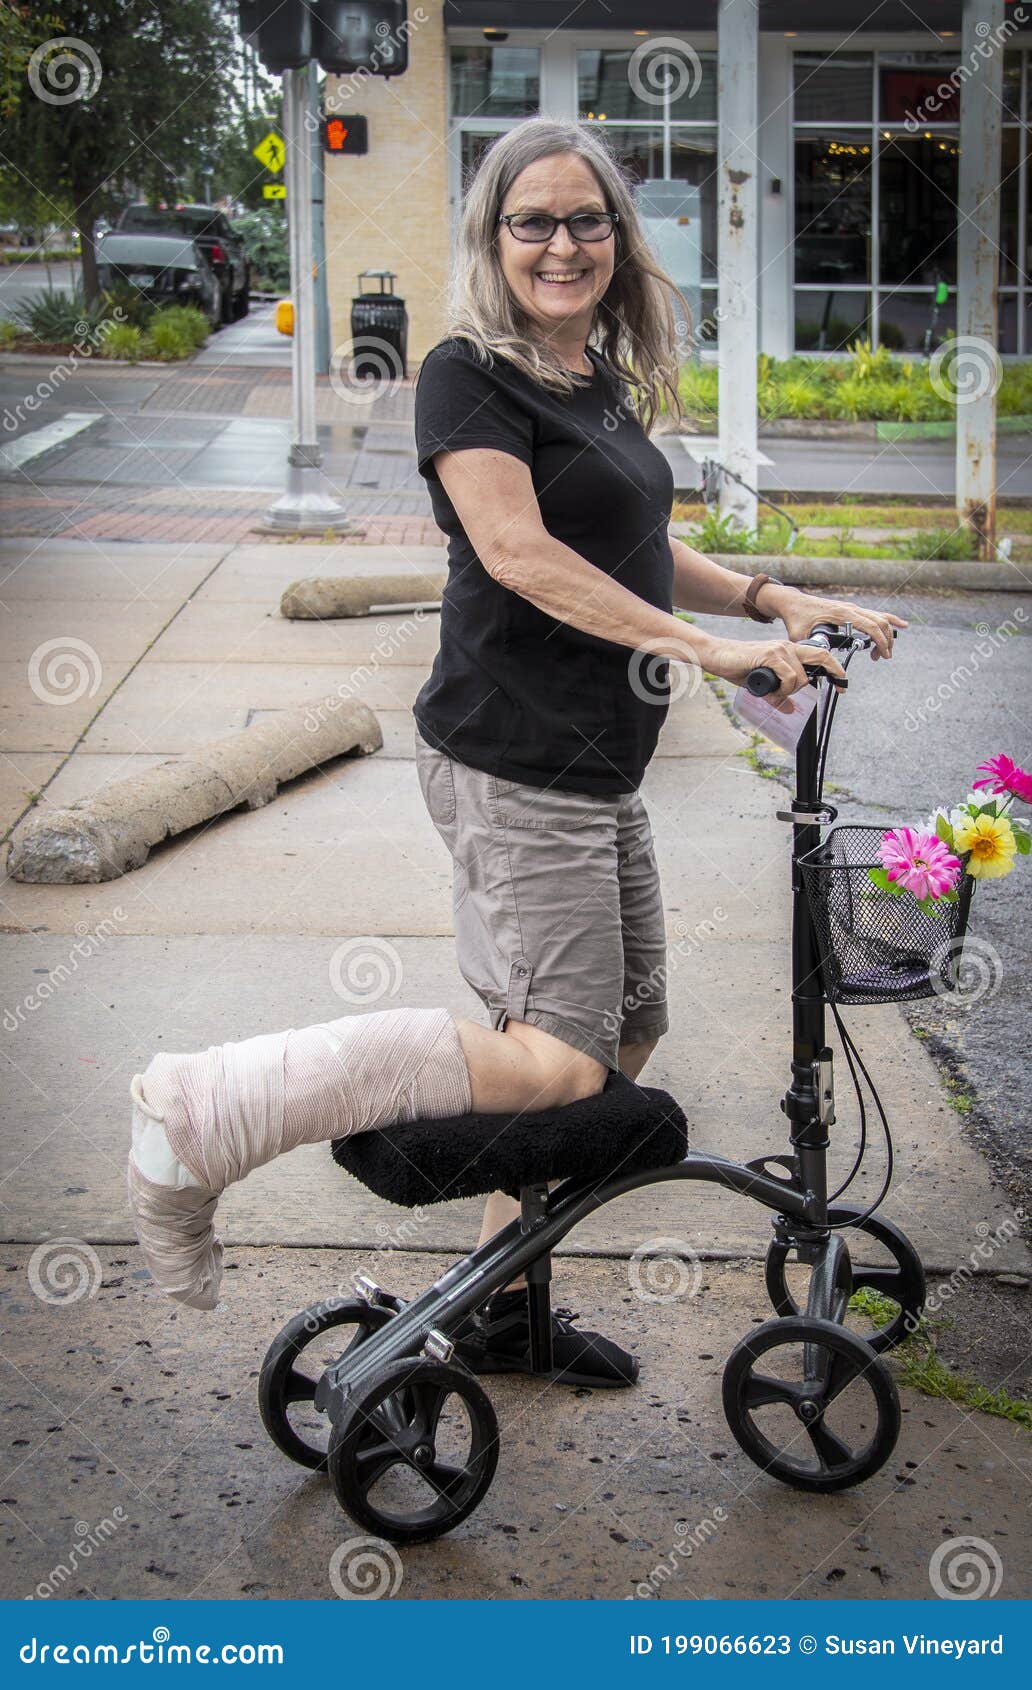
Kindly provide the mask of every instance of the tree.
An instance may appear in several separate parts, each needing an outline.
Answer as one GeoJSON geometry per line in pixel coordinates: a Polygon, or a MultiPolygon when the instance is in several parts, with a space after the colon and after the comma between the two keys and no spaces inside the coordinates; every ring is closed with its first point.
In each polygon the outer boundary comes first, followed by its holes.
{"type": "MultiPolygon", "coordinates": [[[[219,0],[50,0],[59,23],[59,43],[36,60],[28,88],[0,124],[0,193],[20,183],[45,199],[56,222],[69,202],[80,239],[84,290],[91,301],[98,293],[94,228],[99,215],[114,215],[130,193],[177,198],[183,183],[193,180],[215,148],[217,133],[233,103],[239,43],[231,23],[233,9],[219,0]]],[[[30,43],[19,30],[13,50],[28,73],[31,54],[52,39],[37,26],[30,43]]]]}

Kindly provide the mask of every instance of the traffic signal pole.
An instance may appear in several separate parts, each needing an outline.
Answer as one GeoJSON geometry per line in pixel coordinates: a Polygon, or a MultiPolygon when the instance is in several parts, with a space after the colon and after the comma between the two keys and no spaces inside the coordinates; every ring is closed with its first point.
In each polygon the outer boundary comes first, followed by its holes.
{"type": "Polygon", "coordinates": [[[313,271],[311,142],[305,119],[308,108],[309,77],[307,67],[283,72],[285,163],[291,292],[294,308],[292,351],[293,400],[292,441],[288,455],[286,491],[267,509],[265,527],[274,531],[296,533],[350,532],[352,527],[340,503],[332,496],[322,470],[323,455],[318,442],[315,409],[315,288],[313,271]]]}

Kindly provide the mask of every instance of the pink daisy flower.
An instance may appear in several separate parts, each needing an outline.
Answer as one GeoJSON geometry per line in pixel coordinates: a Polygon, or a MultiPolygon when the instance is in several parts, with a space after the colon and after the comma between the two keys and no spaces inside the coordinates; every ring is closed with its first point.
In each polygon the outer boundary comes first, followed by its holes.
{"type": "Polygon", "coordinates": [[[1001,754],[978,765],[978,772],[984,771],[984,778],[972,782],[975,789],[988,788],[993,796],[1009,793],[1026,803],[1032,804],[1032,774],[1016,765],[1008,756],[1001,754]]]}
{"type": "Polygon", "coordinates": [[[961,862],[933,832],[903,827],[885,833],[878,850],[890,882],[898,883],[919,898],[936,898],[953,889],[959,879],[961,862]]]}

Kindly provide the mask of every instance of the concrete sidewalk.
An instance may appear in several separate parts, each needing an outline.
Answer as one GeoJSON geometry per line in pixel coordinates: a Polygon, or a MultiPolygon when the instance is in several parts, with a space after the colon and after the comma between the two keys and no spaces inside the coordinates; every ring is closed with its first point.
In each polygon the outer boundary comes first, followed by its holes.
{"type": "MultiPolygon", "coordinates": [[[[253,1405],[254,1370],[281,1320],[367,1265],[406,1218],[338,1171],[321,1145],[297,1152],[231,1189],[219,1212],[231,1264],[225,1308],[209,1319],[167,1307],[145,1281],[123,1201],[129,1079],[160,1048],[179,1050],[404,1003],[476,1009],[453,961],[449,860],[423,809],[412,761],[411,705],[437,646],[435,617],[391,616],[344,624],[286,623],[276,613],[281,590],[300,574],[405,568],[393,548],[248,546],[110,546],[65,542],[0,545],[5,621],[0,690],[10,728],[0,801],[9,827],[35,791],[57,806],[273,711],[344,687],[377,710],[386,741],[378,756],[313,771],[256,813],[237,811],[157,849],[135,874],[98,887],[3,885],[5,1108],[0,1195],[8,1271],[6,1353],[17,1398],[6,1496],[16,1511],[19,1577],[29,1590],[76,1522],[108,1516],[119,1495],[139,1535],[106,1546],[99,1595],[324,1595],[328,1550],[354,1532],[319,1481],[304,1480],[268,1448],[253,1405]],[[104,1280],[70,1309],[33,1297],[24,1276],[35,1245],[60,1236],[95,1254],[104,1280]],[[75,683],[29,661],[48,642],[74,651],[75,683]]],[[[683,1520],[702,1520],[723,1496],[738,1525],[707,1548],[706,1575],[666,1594],[817,1594],[824,1564],[874,1514],[892,1529],[870,1566],[887,1565],[889,1537],[900,1545],[891,1590],[878,1575],[827,1587],[835,1595],[928,1595],[926,1560],[956,1511],[956,1532],[1011,1531],[999,1493],[1027,1486],[1028,1440],[1013,1427],[905,1393],[907,1430],[895,1463],[859,1491],[828,1502],[795,1495],[761,1477],[730,1440],[719,1411],[719,1377],[727,1351],[768,1310],[759,1266],[771,1232],[763,1211],[714,1190],[674,1184],[642,1190],[597,1214],[571,1238],[556,1273],[557,1295],[617,1337],[632,1331],[649,1370],[637,1392],[585,1399],[551,1390],[545,1415],[524,1412],[538,1393],[528,1381],[490,1389],[508,1426],[503,1479],[451,1544],[406,1556],[406,1595],[631,1595],[683,1520]],[[643,1304],[629,1294],[625,1258],[655,1239],[676,1240],[706,1268],[707,1297],[643,1304]],[[988,1471],[1000,1475],[992,1522],[982,1517],[988,1471]],[[581,1523],[556,1534],[556,1500],[581,1523]],[[923,1475],[903,1489],[906,1459],[923,1475]]],[[[742,753],[746,743],[705,687],[675,704],[644,789],[657,840],[670,931],[673,1032],[645,1077],[683,1099],[695,1143],[743,1159],[785,1149],[781,1094],[789,1055],[787,831],[773,819],[781,791],[756,777],[742,753]]],[[[849,1016],[895,1124],[898,1174],[885,1212],[908,1232],[931,1268],[949,1275],[990,1235],[1001,1236],[988,1276],[1030,1265],[1005,1200],[994,1190],[932,1063],[894,1007],[849,1016]]],[[[474,1240],[479,1205],[455,1202],[424,1213],[382,1279],[405,1294],[474,1240]]],[[[833,1173],[849,1170],[855,1131],[842,1068],[833,1173]]],[[[875,1195],[882,1170],[878,1154],[855,1196],[875,1195]]],[[[440,559],[430,547],[406,554],[413,569],[440,559]]]]}

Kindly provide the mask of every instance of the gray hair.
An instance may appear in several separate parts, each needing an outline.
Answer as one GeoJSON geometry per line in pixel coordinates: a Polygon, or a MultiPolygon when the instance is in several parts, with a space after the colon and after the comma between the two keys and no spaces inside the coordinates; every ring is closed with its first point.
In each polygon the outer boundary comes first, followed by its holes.
{"type": "Polygon", "coordinates": [[[685,316],[688,309],[674,282],[654,260],[633,201],[631,180],[598,131],[573,121],[534,117],[505,132],[485,154],[467,187],[447,299],[447,335],[470,340],[488,365],[494,353],[502,355],[531,378],[566,395],[577,386],[573,375],[546,340],[534,336],[530,322],[515,300],[503,274],[497,250],[498,217],[509,189],[523,170],[540,159],[557,154],[576,154],[588,165],[596,177],[607,209],[618,213],[614,273],[607,292],[596,308],[589,339],[628,388],[646,433],[658,415],[663,398],[675,419],[683,414],[678,388],[677,328],[674,299],[685,316]]]}

